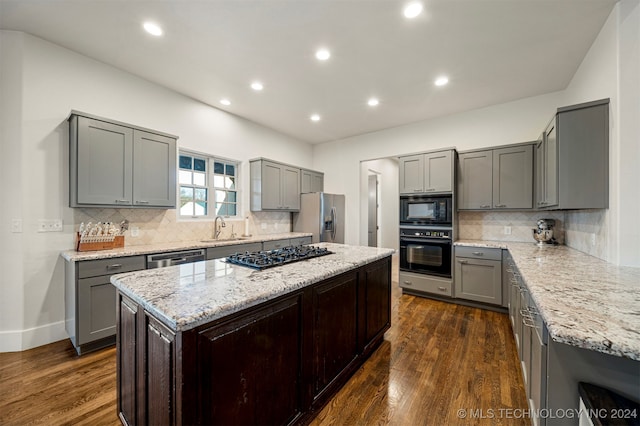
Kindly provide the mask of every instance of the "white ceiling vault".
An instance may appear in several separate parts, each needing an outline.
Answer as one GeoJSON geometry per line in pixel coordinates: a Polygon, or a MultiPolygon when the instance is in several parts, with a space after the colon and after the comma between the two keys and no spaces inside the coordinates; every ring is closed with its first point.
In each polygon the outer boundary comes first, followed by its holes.
{"type": "Polygon", "coordinates": [[[128,0],[0,0],[0,28],[27,32],[169,88],[193,98],[310,143],[320,143],[463,111],[565,89],[615,4],[615,0],[423,0],[424,12],[414,19],[407,19],[401,14],[406,1],[388,0],[128,0]],[[151,36],[141,28],[144,21],[155,21],[165,32],[161,37],[151,36]],[[327,61],[316,60],[315,51],[323,46],[332,52],[327,61]],[[438,87],[432,83],[441,74],[449,77],[449,85],[438,87]],[[258,93],[249,86],[258,79],[265,87],[258,93]],[[373,96],[380,102],[374,108],[366,103],[373,96]],[[310,121],[312,113],[321,116],[318,122],[310,121]],[[226,106],[219,103],[224,97],[232,103],[226,106]]]}

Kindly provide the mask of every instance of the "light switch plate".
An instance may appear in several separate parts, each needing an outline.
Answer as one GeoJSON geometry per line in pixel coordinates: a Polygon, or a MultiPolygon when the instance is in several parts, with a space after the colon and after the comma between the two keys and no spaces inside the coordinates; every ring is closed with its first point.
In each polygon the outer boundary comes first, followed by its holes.
{"type": "Polygon", "coordinates": [[[511,226],[505,226],[504,229],[504,234],[507,235],[511,235],[511,226]]]}
{"type": "Polygon", "coordinates": [[[130,230],[131,232],[131,237],[138,237],[139,235],[139,227],[135,226],[132,226],[130,230]]]}

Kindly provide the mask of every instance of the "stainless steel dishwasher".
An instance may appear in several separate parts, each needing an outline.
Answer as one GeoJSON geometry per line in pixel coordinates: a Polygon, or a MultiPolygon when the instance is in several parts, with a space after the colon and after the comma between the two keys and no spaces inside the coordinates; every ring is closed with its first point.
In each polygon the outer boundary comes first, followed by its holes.
{"type": "Polygon", "coordinates": [[[163,267],[183,264],[206,260],[205,251],[204,249],[198,249],[192,250],[174,252],[155,254],[147,256],[147,269],[150,269],[163,267]]]}

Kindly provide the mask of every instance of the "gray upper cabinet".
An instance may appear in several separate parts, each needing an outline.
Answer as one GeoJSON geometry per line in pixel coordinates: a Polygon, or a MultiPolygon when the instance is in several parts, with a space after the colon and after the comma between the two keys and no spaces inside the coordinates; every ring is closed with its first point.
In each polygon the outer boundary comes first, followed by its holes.
{"type": "Polygon", "coordinates": [[[533,145],[529,144],[514,147],[498,149],[493,149],[493,208],[524,209],[531,209],[533,205],[533,145]]]}
{"type": "Polygon", "coordinates": [[[446,151],[433,152],[402,157],[399,158],[399,169],[400,193],[405,194],[442,192],[451,192],[453,187],[453,150],[444,150],[446,151]]]}
{"type": "Polygon", "coordinates": [[[458,210],[521,209],[531,209],[533,205],[533,144],[528,143],[499,148],[460,153],[458,163],[458,210]]]}
{"type": "Polygon", "coordinates": [[[73,112],[69,118],[70,128],[70,207],[150,207],[175,208],[176,200],[176,137],[97,117],[82,113],[73,112]]]}
{"type": "Polygon", "coordinates": [[[608,208],[609,142],[609,98],[587,103],[560,108],[545,130],[536,147],[535,163],[536,175],[536,207],[543,209],[587,209],[608,208]]]}
{"type": "Polygon", "coordinates": [[[492,150],[486,150],[459,154],[458,161],[459,172],[458,177],[458,209],[491,209],[493,202],[492,180],[493,178],[493,155],[492,150]]]}
{"type": "Polygon", "coordinates": [[[303,169],[301,171],[301,193],[323,192],[324,188],[324,173],[303,169]]]}
{"type": "Polygon", "coordinates": [[[133,204],[140,207],[148,206],[174,208],[176,204],[176,140],[168,137],[147,132],[134,130],[133,204]]]}
{"type": "Polygon", "coordinates": [[[288,211],[299,211],[300,205],[300,188],[301,182],[300,173],[300,169],[292,166],[263,159],[251,160],[250,164],[251,184],[250,182],[251,200],[251,211],[273,210],[288,211]]]}

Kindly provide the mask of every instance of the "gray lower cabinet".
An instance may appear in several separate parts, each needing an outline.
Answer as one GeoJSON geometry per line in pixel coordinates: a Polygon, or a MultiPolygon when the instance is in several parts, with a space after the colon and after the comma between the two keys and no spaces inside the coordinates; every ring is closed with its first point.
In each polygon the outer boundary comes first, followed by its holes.
{"type": "Polygon", "coordinates": [[[466,210],[531,209],[533,205],[533,143],[526,143],[500,148],[482,150],[460,153],[458,157],[458,210],[466,210]]]}
{"type": "Polygon", "coordinates": [[[300,189],[301,181],[299,168],[265,159],[258,159],[250,161],[250,171],[251,211],[299,211],[300,207],[300,189]]]}
{"type": "Polygon", "coordinates": [[[311,170],[301,169],[301,193],[323,192],[324,188],[324,174],[320,172],[313,171],[311,170]]]}
{"type": "Polygon", "coordinates": [[[559,108],[556,114],[546,128],[536,146],[535,164],[536,174],[536,207],[543,209],[595,209],[608,208],[609,142],[609,98],[591,102],[559,108]]]}
{"type": "Polygon", "coordinates": [[[65,261],[65,327],[78,354],[83,354],[90,351],[111,345],[115,342],[116,307],[115,302],[115,288],[110,282],[111,275],[145,269],[146,263],[144,256],[133,256],[116,258],[74,262],[65,261]]]}
{"type": "Polygon", "coordinates": [[[213,259],[224,258],[236,253],[243,252],[253,252],[262,250],[262,242],[257,242],[255,243],[237,244],[225,246],[214,247],[210,247],[206,249],[206,259],[209,260],[213,259]]]}
{"type": "Polygon", "coordinates": [[[70,133],[70,157],[69,161],[70,207],[137,207],[176,208],[176,136],[153,131],[87,114],[73,111],[69,119],[70,133]]]}
{"type": "Polygon", "coordinates": [[[455,292],[455,297],[457,298],[497,305],[502,305],[502,250],[493,248],[483,248],[455,246],[455,270],[454,274],[455,292]]]}
{"type": "Polygon", "coordinates": [[[399,182],[400,186],[399,190],[401,194],[427,193],[436,192],[451,192],[453,188],[453,174],[454,166],[453,162],[454,154],[452,150],[443,150],[445,151],[432,152],[401,157],[399,159],[399,182]]]}

